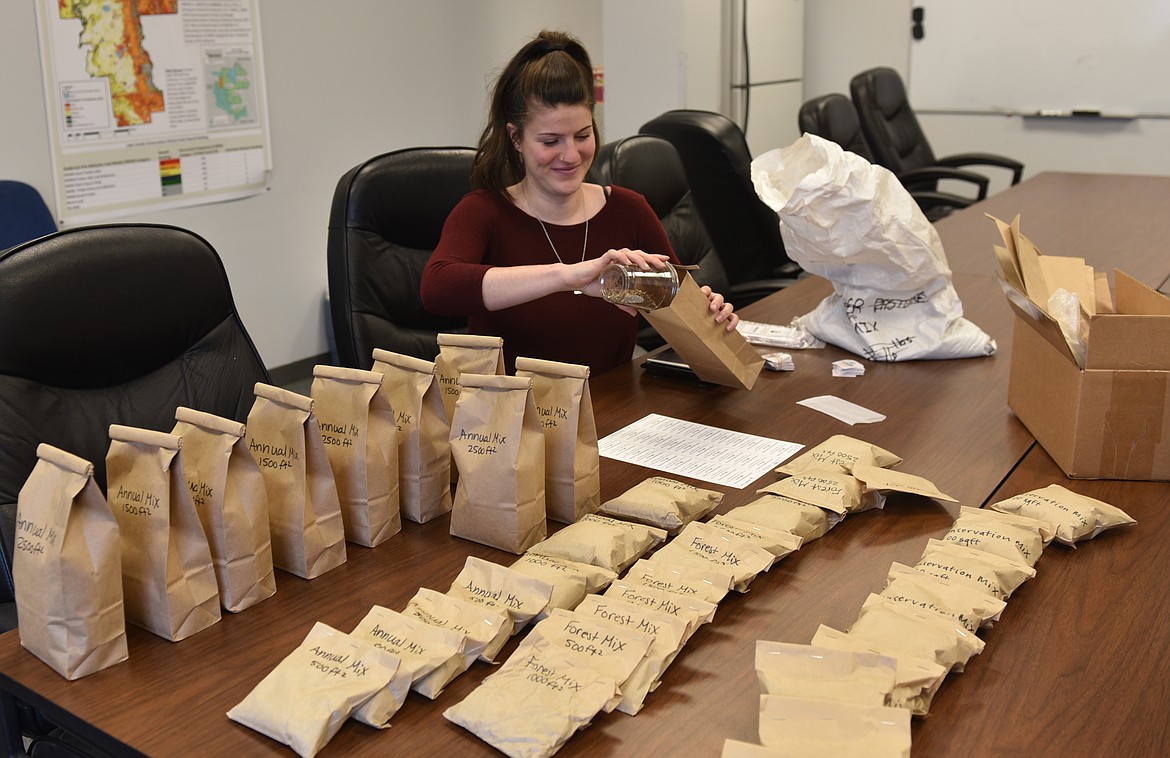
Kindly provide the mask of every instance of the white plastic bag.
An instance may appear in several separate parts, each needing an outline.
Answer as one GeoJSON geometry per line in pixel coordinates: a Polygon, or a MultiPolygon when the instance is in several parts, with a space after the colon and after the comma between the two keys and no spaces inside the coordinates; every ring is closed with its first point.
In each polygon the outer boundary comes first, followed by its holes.
{"type": "Polygon", "coordinates": [[[807,133],[791,145],[761,155],[752,162],[752,179],[759,197],[779,214],[786,251],[803,269],[832,281],[835,291],[810,312],[793,321],[817,337],[873,361],[958,358],[991,355],[996,351],[995,341],[965,318],[937,232],[893,173],[816,136],[807,133]]]}

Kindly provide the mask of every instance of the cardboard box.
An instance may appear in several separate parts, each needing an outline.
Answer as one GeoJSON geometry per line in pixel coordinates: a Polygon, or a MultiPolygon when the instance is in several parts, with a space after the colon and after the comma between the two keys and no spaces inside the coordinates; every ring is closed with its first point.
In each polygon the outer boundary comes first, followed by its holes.
{"type": "Polygon", "coordinates": [[[1008,402],[1015,414],[1069,477],[1141,480],[1170,480],[1170,300],[1117,270],[1115,274],[1116,312],[1088,316],[1084,368],[1079,367],[1057,323],[1038,308],[1024,308],[1008,297],[1015,314],[1008,402]]]}

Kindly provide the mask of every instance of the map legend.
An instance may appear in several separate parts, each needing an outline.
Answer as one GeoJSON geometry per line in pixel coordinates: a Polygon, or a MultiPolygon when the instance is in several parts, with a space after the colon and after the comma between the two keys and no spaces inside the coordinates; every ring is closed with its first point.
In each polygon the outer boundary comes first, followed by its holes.
{"type": "Polygon", "coordinates": [[[179,158],[164,158],[159,161],[159,168],[162,192],[163,196],[181,195],[183,190],[182,185],[181,162],[179,158]]]}

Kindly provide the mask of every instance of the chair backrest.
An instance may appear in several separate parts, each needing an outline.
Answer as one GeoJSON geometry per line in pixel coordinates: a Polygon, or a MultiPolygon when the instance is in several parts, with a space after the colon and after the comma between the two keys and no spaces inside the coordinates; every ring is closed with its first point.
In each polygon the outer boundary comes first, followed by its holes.
{"type": "Polygon", "coordinates": [[[874,157],[862,132],[858,116],[851,100],[841,93],[832,93],[808,100],[801,107],[798,114],[798,124],[802,133],[810,133],[840,145],[842,149],[852,152],[873,163],[874,157]]]}
{"type": "Polygon", "coordinates": [[[731,287],[726,272],[694,204],[693,195],[680,159],[673,145],[665,139],[650,135],[634,135],[599,147],[591,172],[597,183],[617,185],[642,194],[662,223],[676,255],[682,263],[700,266],[691,276],[700,284],[710,285],[715,292],[727,293],[731,287]]]}
{"type": "MultiPolygon", "coordinates": [[[[93,462],[97,483],[104,488],[109,425],[116,423],[162,431],[172,430],[178,405],[245,422],[254,398],[254,383],[271,380],[238,315],[223,265],[212,245],[194,233],[171,226],[128,224],[71,228],[0,252],[0,434],[0,530],[3,534],[4,571],[9,572],[17,494],[36,462],[35,449],[43,441],[93,462]]],[[[10,574],[0,586],[0,599],[13,591],[10,574]]]]}
{"type": "Polygon", "coordinates": [[[334,192],[329,221],[327,251],[330,309],[339,362],[346,367],[370,368],[374,347],[431,360],[438,354],[437,333],[465,331],[467,320],[432,315],[422,307],[419,290],[423,269],[439,240],[446,217],[470,188],[470,172],[475,150],[464,147],[417,147],[390,152],[365,161],[342,176],[334,192]]]}
{"type": "Polygon", "coordinates": [[[23,182],[10,180],[0,180],[0,250],[4,250],[17,244],[31,240],[58,230],[54,218],[39,192],[33,187],[23,182]]]}
{"type": "Polygon", "coordinates": [[[664,138],[673,144],[681,159],[694,199],[695,204],[733,285],[747,281],[791,276],[797,269],[785,253],[777,216],[756,194],[750,176],[751,155],[742,131],[733,121],[718,113],[695,110],[673,110],[656,117],[642,126],[639,132],[664,138]]]}
{"type": "Polygon", "coordinates": [[[876,162],[896,174],[902,174],[916,168],[935,165],[936,159],[932,149],[907,98],[902,78],[894,69],[879,67],[860,72],[851,80],[850,91],[862,132],[872,151],[876,162]]]}

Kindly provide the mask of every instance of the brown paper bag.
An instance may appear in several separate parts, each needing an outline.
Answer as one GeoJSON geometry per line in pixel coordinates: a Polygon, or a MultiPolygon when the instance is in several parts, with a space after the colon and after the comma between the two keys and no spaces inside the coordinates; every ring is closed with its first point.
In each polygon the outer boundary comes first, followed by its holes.
{"type": "MultiPolygon", "coordinates": [[[[489,374],[501,375],[505,373],[502,348],[504,339],[495,336],[440,333],[437,337],[439,352],[435,360],[435,370],[447,419],[451,420],[461,390],[459,379],[462,373],[489,374]]],[[[457,481],[458,471],[453,459],[450,471],[452,484],[457,481]]]]}
{"type": "Polygon", "coordinates": [[[43,443],[37,447],[37,462],[18,495],[13,572],[21,645],[67,679],[77,679],[127,659],[120,548],[118,526],[108,504],[93,479],[93,464],[76,456],[43,443]]]}
{"type": "Polygon", "coordinates": [[[435,360],[435,373],[441,392],[441,396],[448,420],[453,418],[455,405],[461,392],[460,377],[463,373],[504,375],[503,342],[502,337],[464,334],[439,333],[437,337],[439,352],[435,360]]]}
{"type": "Polygon", "coordinates": [[[546,536],[544,476],[544,442],[531,393],[531,380],[512,376],[463,374],[462,390],[451,428],[450,445],[461,474],[454,500],[450,531],[453,535],[519,554],[546,536]]]}
{"type": "Polygon", "coordinates": [[[388,396],[379,391],[385,375],[372,371],[319,365],[314,368],[314,378],[311,391],[325,449],[333,472],[341,505],[346,540],[368,547],[378,545],[401,530],[399,503],[398,442],[394,414],[388,396]]]}
{"type": "Polygon", "coordinates": [[[449,437],[450,425],[442,401],[433,363],[376,348],[373,352],[373,370],[386,375],[381,390],[387,394],[396,416],[399,443],[400,503],[402,517],[418,523],[425,523],[450,511],[452,506],[450,482],[451,459],[449,437]]]}
{"type": "Polygon", "coordinates": [[[689,274],[682,277],[677,294],[669,306],[643,313],[648,321],[703,381],[751,390],[764,365],[763,359],[738,331],[726,331],[726,324],[716,323],[709,309],[709,300],[689,274]]]}
{"type": "Polygon", "coordinates": [[[533,397],[545,440],[546,482],[546,508],[548,519],[572,524],[586,514],[597,512],[600,506],[600,488],[598,438],[588,382],[589,370],[588,366],[521,357],[516,358],[516,376],[532,379],[533,397]]]}
{"type": "Polygon", "coordinates": [[[276,590],[271,544],[267,499],[263,477],[244,440],[245,426],[238,422],[181,406],[176,411],[176,424],[171,433],[183,439],[184,471],[192,498],[209,543],[222,605],[228,611],[239,612],[273,595],[276,590]]]}
{"type": "Polygon", "coordinates": [[[171,641],[179,641],[221,620],[220,600],[209,546],[192,499],[182,464],[181,438],[171,434],[113,424],[108,431],[111,441],[107,457],[107,498],[120,527],[123,588],[126,620],[171,641]]]}
{"type": "Polygon", "coordinates": [[[263,475],[268,498],[274,566],[306,579],[311,579],[346,562],[345,536],[339,498],[311,398],[263,383],[255,384],[256,398],[247,419],[248,446],[263,475]]]}

